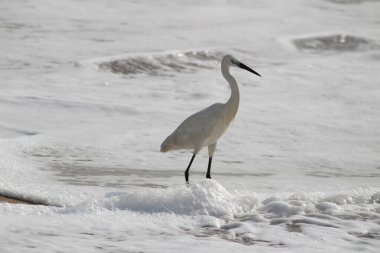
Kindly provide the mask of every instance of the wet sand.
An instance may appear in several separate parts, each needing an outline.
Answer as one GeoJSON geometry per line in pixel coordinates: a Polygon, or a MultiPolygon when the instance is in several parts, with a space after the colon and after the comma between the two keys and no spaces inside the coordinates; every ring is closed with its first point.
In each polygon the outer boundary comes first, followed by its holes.
{"type": "Polygon", "coordinates": [[[12,198],[7,197],[3,196],[0,195],[0,203],[3,202],[13,204],[34,204],[36,203],[28,202],[23,200],[12,198]]]}

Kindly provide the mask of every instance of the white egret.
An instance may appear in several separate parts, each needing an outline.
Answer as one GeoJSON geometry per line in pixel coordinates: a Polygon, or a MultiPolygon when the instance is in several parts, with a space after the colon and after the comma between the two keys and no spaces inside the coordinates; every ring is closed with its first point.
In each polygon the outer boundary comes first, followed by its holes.
{"type": "Polygon", "coordinates": [[[207,178],[211,179],[211,167],[212,159],[218,139],[222,136],[237,113],[240,98],[238,85],[235,79],[230,73],[230,67],[233,66],[244,69],[261,77],[261,75],[236,59],[230,55],[225,55],[222,60],[221,65],[222,74],[229,84],[231,89],[231,94],[229,100],[225,103],[216,103],[190,116],[182,122],[174,132],[165,139],[161,146],[161,152],[167,152],[172,150],[187,149],[193,149],[193,154],[189,164],[185,172],[185,178],[187,183],[189,180],[189,170],[195,157],[202,147],[208,146],[209,162],[206,177],[207,178]]]}

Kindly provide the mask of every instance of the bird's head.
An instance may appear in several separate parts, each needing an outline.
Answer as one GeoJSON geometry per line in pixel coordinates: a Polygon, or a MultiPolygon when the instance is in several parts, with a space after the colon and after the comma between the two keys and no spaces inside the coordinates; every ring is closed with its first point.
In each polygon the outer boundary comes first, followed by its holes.
{"type": "Polygon", "coordinates": [[[232,66],[241,68],[246,70],[250,72],[259,76],[261,76],[261,75],[249,67],[242,63],[234,57],[230,55],[225,55],[222,60],[222,66],[226,66],[228,67],[232,66]]]}

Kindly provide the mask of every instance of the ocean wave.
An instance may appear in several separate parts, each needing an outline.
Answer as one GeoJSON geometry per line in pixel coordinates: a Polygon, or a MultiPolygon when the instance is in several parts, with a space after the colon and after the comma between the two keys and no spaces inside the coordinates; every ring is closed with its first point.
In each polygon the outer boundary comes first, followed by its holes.
{"type": "Polygon", "coordinates": [[[133,76],[139,74],[143,74],[151,76],[163,76],[172,75],[179,72],[182,73],[190,73],[200,69],[210,69],[215,68],[216,62],[220,62],[223,55],[222,52],[214,50],[185,50],[183,51],[170,51],[158,53],[144,54],[129,54],[92,59],[81,62],[80,65],[92,64],[101,70],[108,71],[117,74],[121,74],[129,76],[133,76]]]}
{"type": "MultiPolygon", "coordinates": [[[[129,192],[109,192],[103,197],[93,198],[73,206],[59,207],[43,210],[50,216],[57,214],[61,217],[68,218],[87,217],[97,220],[99,216],[120,219],[126,219],[135,222],[137,217],[161,224],[162,221],[175,219],[176,228],[196,237],[217,237],[221,239],[245,245],[258,244],[277,248],[288,246],[297,242],[289,239],[294,236],[313,241],[318,236],[324,238],[318,233],[329,234],[329,238],[337,238],[344,244],[347,240],[357,244],[364,243],[370,247],[376,247],[380,238],[380,232],[378,228],[380,217],[380,193],[378,189],[366,188],[360,188],[333,193],[322,192],[308,193],[280,193],[276,195],[261,194],[240,190],[229,190],[215,180],[202,180],[187,186],[175,186],[164,189],[153,188],[136,190],[129,192]],[[192,221],[186,225],[181,224],[181,220],[192,221]]],[[[0,212],[7,213],[12,212],[26,212],[15,206],[6,205],[0,208],[0,212]]],[[[28,212],[40,212],[40,209],[26,208],[28,212]]]]}
{"type": "Polygon", "coordinates": [[[127,210],[142,213],[170,213],[184,215],[206,215],[218,218],[239,218],[254,214],[259,215],[267,219],[290,218],[299,215],[313,216],[324,215],[329,215],[333,217],[337,217],[345,213],[350,215],[355,219],[362,219],[365,217],[372,219],[380,219],[380,211],[377,206],[380,202],[380,193],[374,189],[364,188],[356,189],[351,192],[327,193],[297,193],[289,195],[285,194],[270,196],[265,198],[261,195],[251,192],[236,190],[228,190],[221,184],[214,180],[207,180],[205,179],[188,186],[183,185],[170,187],[164,189],[158,188],[148,188],[130,192],[110,192],[102,199],[92,200],[83,203],[78,206],[68,207],[66,211],[71,212],[81,212],[84,207],[89,206],[98,206],[107,210],[127,210]]]}
{"type": "Polygon", "coordinates": [[[217,217],[231,217],[253,211],[259,204],[258,198],[253,194],[235,193],[231,193],[218,182],[211,180],[203,180],[198,183],[193,184],[189,186],[181,186],[171,187],[164,189],[145,189],[138,192],[119,194],[109,194],[103,202],[105,208],[113,210],[130,210],[139,212],[154,213],[171,213],[189,215],[207,215],[217,217]]]}
{"type": "Polygon", "coordinates": [[[370,50],[379,49],[380,47],[375,41],[364,37],[354,35],[346,34],[342,34],[338,33],[338,34],[311,36],[300,38],[296,38],[292,41],[297,49],[302,51],[319,52],[342,52],[365,51],[370,50]]]}
{"type": "Polygon", "coordinates": [[[183,228],[186,233],[192,234],[197,237],[218,237],[222,239],[245,245],[260,244],[275,247],[285,247],[289,241],[283,238],[270,236],[273,234],[283,234],[287,237],[294,233],[306,238],[314,238],[310,233],[317,233],[322,229],[326,233],[356,242],[365,242],[372,247],[380,237],[378,226],[380,218],[380,193],[376,189],[360,188],[345,192],[331,193],[322,192],[310,193],[281,194],[272,196],[239,190],[228,190],[221,184],[214,180],[202,180],[189,186],[176,186],[163,189],[142,189],[132,192],[110,192],[102,199],[93,199],[76,206],[56,209],[59,214],[110,214],[130,216],[140,215],[154,219],[162,217],[172,217],[195,220],[192,227],[178,225],[179,229],[183,228]]]}

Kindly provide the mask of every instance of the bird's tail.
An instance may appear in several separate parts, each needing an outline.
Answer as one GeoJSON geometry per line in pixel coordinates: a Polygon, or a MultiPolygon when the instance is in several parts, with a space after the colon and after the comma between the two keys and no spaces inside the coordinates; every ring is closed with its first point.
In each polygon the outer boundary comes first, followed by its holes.
{"type": "Polygon", "coordinates": [[[169,137],[165,139],[165,140],[161,145],[160,153],[161,152],[166,152],[170,151],[172,147],[171,143],[170,136],[169,137]]]}

